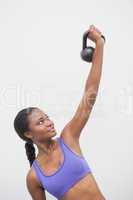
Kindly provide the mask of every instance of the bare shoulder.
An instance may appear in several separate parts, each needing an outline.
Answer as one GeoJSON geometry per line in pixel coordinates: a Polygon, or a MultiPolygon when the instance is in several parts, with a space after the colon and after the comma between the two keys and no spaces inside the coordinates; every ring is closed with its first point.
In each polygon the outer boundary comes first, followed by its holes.
{"type": "Polygon", "coordinates": [[[31,167],[27,174],[26,178],[26,182],[27,188],[33,199],[34,200],[44,200],[46,199],[45,188],[43,187],[42,186],[37,177],[35,172],[31,167]]]}
{"type": "Polygon", "coordinates": [[[40,187],[38,186],[42,187],[42,186],[36,175],[35,171],[31,168],[30,168],[27,174],[26,179],[28,182],[32,182],[33,181],[36,185],[36,186],[40,187]]]}
{"type": "Polygon", "coordinates": [[[83,155],[80,144],[79,138],[76,138],[71,135],[69,131],[70,130],[65,127],[62,131],[60,135],[60,136],[63,141],[72,151],[80,156],[84,156],[83,155]]]}

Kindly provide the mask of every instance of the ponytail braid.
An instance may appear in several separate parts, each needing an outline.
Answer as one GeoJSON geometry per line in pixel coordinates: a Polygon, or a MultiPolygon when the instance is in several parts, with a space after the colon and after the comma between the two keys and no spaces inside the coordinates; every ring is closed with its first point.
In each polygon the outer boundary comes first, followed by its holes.
{"type": "Polygon", "coordinates": [[[27,131],[29,131],[29,124],[28,117],[32,112],[35,109],[39,109],[36,107],[30,107],[26,108],[22,109],[24,110],[19,111],[17,115],[14,120],[14,128],[19,137],[23,140],[26,141],[25,144],[25,148],[27,157],[29,161],[30,165],[31,166],[36,157],[35,152],[35,148],[33,144],[34,144],[32,140],[26,137],[24,133],[27,131]]]}
{"type": "Polygon", "coordinates": [[[25,143],[25,147],[27,158],[29,160],[30,164],[30,167],[32,165],[33,161],[34,161],[36,156],[35,153],[35,148],[32,141],[28,141],[25,143]]]}

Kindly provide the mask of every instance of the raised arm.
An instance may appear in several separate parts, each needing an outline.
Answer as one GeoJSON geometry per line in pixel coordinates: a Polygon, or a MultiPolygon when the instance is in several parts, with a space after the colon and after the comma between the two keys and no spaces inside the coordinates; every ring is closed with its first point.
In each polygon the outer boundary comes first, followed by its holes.
{"type": "Polygon", "coordinates": [[[81,132],[87,121],[89,117],[93,106],[96,100],[96,99],[98,92],[99,85],[101,77],[102,68],[103,60],[104,40],[101,36],[102,35],[100,31],[95,27],[94,26],[90,26],[90,30],[89,38],[93,41],[95,42],[95,50],[93,55],[91,69],[86,81],[85,87],[84,91],[83,96],[73,117],[66,125],[63,129],[61,133],[67,136],[71,137],[75,139],[79,139],[81,132]]]}

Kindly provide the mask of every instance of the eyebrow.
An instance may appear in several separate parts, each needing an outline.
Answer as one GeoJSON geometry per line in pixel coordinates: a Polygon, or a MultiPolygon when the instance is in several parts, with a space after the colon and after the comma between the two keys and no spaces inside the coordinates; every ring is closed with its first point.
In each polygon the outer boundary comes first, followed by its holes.
{"type": "MultiPolygon", "coordinates": [[[[39,121],[40,120],[45,118],[41,117],[36,121],[39,121]]],[[[47,117],[49,116],[45,114],[45,117],[47,117]]]]}

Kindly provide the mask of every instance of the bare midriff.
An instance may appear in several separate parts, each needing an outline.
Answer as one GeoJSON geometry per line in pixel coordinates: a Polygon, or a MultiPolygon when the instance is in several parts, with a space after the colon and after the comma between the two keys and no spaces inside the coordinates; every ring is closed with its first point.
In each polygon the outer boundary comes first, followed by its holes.
{"type": "Polygon", "coordinates": [[[105,198],[101,192],[96,182],[92,173],[87,174],[84,178],[81,179],[81,180],[74,184],[74,186],[67,191],[62,198],[58,199],[61,200],[105,200],[105,198]]]}

